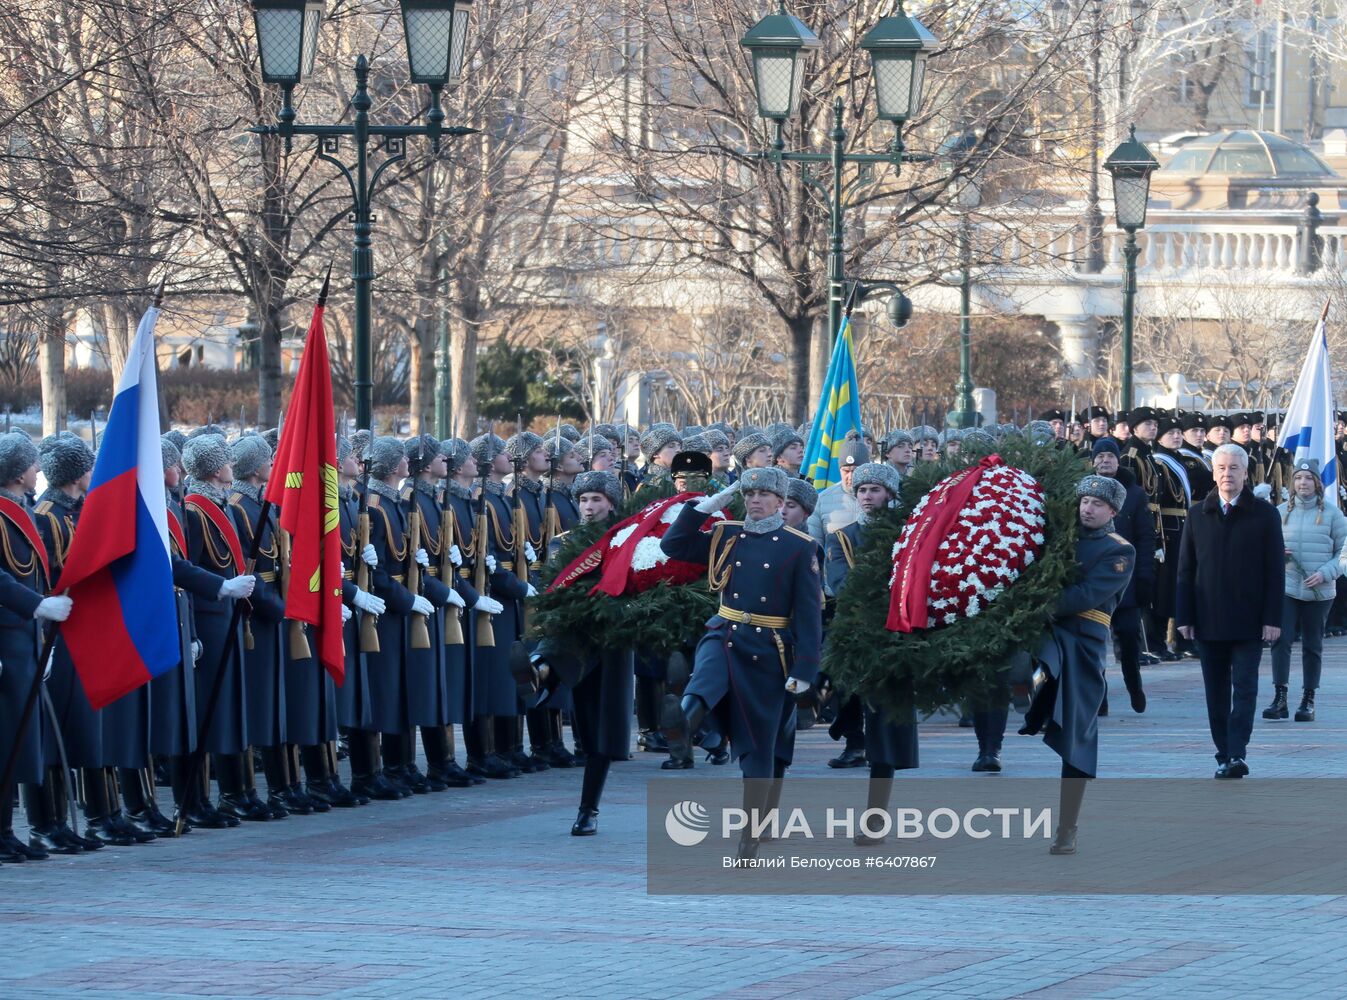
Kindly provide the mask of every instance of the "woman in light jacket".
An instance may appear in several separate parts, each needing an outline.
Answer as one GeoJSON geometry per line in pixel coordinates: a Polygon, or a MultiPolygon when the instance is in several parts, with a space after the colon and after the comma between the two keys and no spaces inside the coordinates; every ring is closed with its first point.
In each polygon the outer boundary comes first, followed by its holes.
{"type": "Polygon", "coordinates": [[[1292,477],[1292,497],[1278,508],[1282,518],[1286,559],[1281,636],[1272,647],[1272,667],[1275,690],[1274,700],[1263,712],[1264,719],[1287,719],[1291,646],[1298,629],[1302,640],[1303,698],[1295,714],[1296,721],[1315,721],[1315,692],[1320,680],[1323,636],[1327,613],[1335,596],[1335,580],[1347,570],[1347,518],[1334,503],[1326,502],[1317,459],[1299,460],[1292,477]]]}

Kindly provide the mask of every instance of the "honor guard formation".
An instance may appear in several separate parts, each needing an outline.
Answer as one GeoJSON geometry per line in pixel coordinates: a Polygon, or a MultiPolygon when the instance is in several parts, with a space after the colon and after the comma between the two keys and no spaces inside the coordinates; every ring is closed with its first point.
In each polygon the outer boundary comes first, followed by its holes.
{"type": "MultiPolygon", "coordinates": [[[[809,427],[568,425],[442,441],[426,433],[406,441],[361,431],[335,442],[346,676],[340,685],[319,664],[308,625],[285,618],[292,540],[264,501],[278,431],[229,436],[214,424],[161,438],[176,618],[156,623],[180,649],[181,665],[95,711],[60,637],[43,663],[44,630],[72,612],[61,581],[96,458],[88,444],[67,432],[35,442],[19,431],[0,439],[0,747],[24,728],[0,814],[0,862],[22,862],[128,846],[199,829],[216,830],[448,792],[564,767],[582,772],[575,836],[595,835],[608,768],[636,751],[664,756],[664,770],[739,764],[746,808],[768,810],[778,801],[798,730],[822,725],[839,746],[829,768],[869,768],[869,805],[886,807],[897,770],[918,767],[917,719],[881,710],[860,690],[840,690],[820,668],[829,630],[873,515],[900,502],[904,479],[922,464],[990,454],[1007,437],[1080,453],[1094,468],[1078,482],[1077,572],[1051,612],[1051,625],[1031,692],[1009,680],[989,697],[963,706],[959,724],[976,730],[973,772],[998,773],[1011,701],[1062,760],[1062,801],[1054,853],[1074,852],[1084,781],[1095,774],[1098,723],[1111,709],[1104,669],[1112,643],[1131,711],[1146,711],[1142,666],[1198,655],[1207,635],[1204,675],[1220,779],[1249,774],[1245,752],[1262,643],[1272,642],[1276,696],[1263,717],[1287,718],[1291,637],[1298,627],[1304,640],[1305,684],[1295,719],[1313,721],[1322,635],[1347,634],[1347,606],[1340,589],[1347,522],[1310,467],[1298,468],[1277,443],[1277,414],[1052,409],[1027,425],[939,431],[929,426],[850,435],[840,449],[841,482],[819,491],[800,474],[809,427]],[[635,629],[624,649],[595,647],[532,628],[534,606],[578,525],[607,530],[642,501],[692,494],[637,547],[630,566],[685,565],[712,595],[702,633],[671,653],[653,652],[635,629]],[[1233,559],[1275,558],[1277,634],[1224,634],[1214,622],[1227,581],[1212,582],[1207,537],[1237,539],[1233,559]],[[41,697],[26,728],[18,725],[39,672],[41,697]],[[1256,641],[1253,689],[1239,666],[1256,641]],[[16,835],[15,804],[27,817],[16,835]]],[[[604,562],[567,568],[567,585],[602,586],[604,562]]],[[[1347,446],[1347,413],[1338,415],[1339,463],[1347,446]]],[[[759,842],[746,835],[739,854],[751,857],[759,842]]],[[[1247,614],[1266,616],[1260,595],[1247,614]]]]}

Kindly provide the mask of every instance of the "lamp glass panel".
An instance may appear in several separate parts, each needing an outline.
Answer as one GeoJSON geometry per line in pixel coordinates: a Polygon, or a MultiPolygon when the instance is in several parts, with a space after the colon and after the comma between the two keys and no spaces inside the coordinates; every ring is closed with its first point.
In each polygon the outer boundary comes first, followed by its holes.
{"type": "Polygon", "coordinates": [[[876,54],[873,61],[879,117],[890,120],[905,120],[910,116],[914,65],[909,55],[897,56],[876,54]]]}
{"type": "Polygon", "coordinates": [[[449,9],[410,8],[405,10],[405,18],[409,64],[412,76],[418,79],[446,80],[449,70],[450,38],[453,26],[453,11],[449,9]]]}
{"type": "Polygon", "coordinates": [[[753,62],[760,116],[768,118],[787,118],[792,116],[798,103],[802,74],[797,72],[797,58],[801,54],[797,48],[758,48],[753,50],[753,62]]]}
{"type": "Polygon", "coordinates": [[[911,89],[911,99],[909,111],[909,117],[915,117],[920,110],[924,85],[924,75],[926,59],[925,54],[919,54],[914,61],[913,72],[914,77],[911,89]]]}
{"type": "Polygon", "coordinates": [[[264,75],[270,78],[297,82],[301,75],[301,57],[304,28],[304,19],[302,10],[265,8],[255,10],[261,63],[264,75]]]}
{"type": "Polygon", "coordinates": [[[307,80],[312,76],[315,65],[318,35],[324,9],[320,7],[305,8],[304,17],[303,44],[302,57],[303,61],[302,70],[302,78],[307,80]]]}
{"type": "Polygon", "coordinates": [[[463,4],[455,7],[450,53],[449,72],[450,82],[458,82],[462,77],[470,9],[463,4]]]}
{"type": "Polygon", "coordinates": [[[1118,225],[1123,228],[1141,227],[1145,223],[1149,187],[1148,178],[1132,176],[1116,176],[1113,182],[1116,218],[1118,225]]]}

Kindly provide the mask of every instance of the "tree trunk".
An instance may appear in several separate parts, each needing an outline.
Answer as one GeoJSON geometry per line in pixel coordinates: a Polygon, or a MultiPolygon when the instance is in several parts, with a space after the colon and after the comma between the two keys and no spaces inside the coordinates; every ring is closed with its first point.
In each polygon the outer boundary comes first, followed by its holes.
{"type": "Polygon", "coordinates": [[[281,358],[282,322],[280,309],[268,303],[266,308],[260,312],[258,356],[259,404],[259,426],[268,429],[279,425],[281,409],[281,389],[282,381],[281,358]]]}
{"type": "Polygon", "coordinates": [[[112,383],[114,387],[118,384],[126,364],[130,343],[130,332],[132,320],[123,304],[104,306],[103,311],[108,364],[112,375],[112,383]]]}
{"type": "Polygon", "coordinates": [[[67,425],[67,400],[65,370],[65,325],[62,310],[53,303],[46,311],[40,350],[40,372],[42,407],[42,427],[44,437],[65,429],[67,425]]]}
{"type": "Polygon", "coordinates": [[[821,396],[831,358],[832,346],[829,339],[826,321],[821,320],[814,325],[811,347],[810,366],[810,389],[806,419],[814,418],[818,415],[808,411],[808,407],[815,405],[821,396]]]}
{"type": "Polygon", "coordinates": [[[435,326],[429,317],[420,314],[414,323],[410,338],[409,400],[411,433],[416,434],[433,431],[435,326]]]}
{"type": "Polygon", "coordinates": [[[475,386],[477,365],[477,344],[478,336],[476,324],[465,315],[460,319],[451,323],[450,368],[450,397],[452,404],[453,424],[459,437],[469,440],[476,436],[477,420],[477,410],[475,386]]]}
{"type": "Polygon", "coordinates": [[[796,425],[802,424],[807,417],[810,405],[809,393],[810,387],[810,357],[814,326],[814,319],[808,315],[796,317],[788,321],[789,339],[786,412],[788,421],[796,425]]]}

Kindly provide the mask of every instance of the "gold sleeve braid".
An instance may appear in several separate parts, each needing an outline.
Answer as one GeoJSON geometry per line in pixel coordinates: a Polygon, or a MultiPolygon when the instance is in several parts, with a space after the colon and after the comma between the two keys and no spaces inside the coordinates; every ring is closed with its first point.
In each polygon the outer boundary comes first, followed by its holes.
{"type": "Polygon", "coordinates": [[[722,522],[713,527],[708,563],[708,584],[713,593],[723,590],[728,581],[732,571],[730,560],[739,536],[735,534],[726,540],[724,536],[727,525],[722,522]]]}

